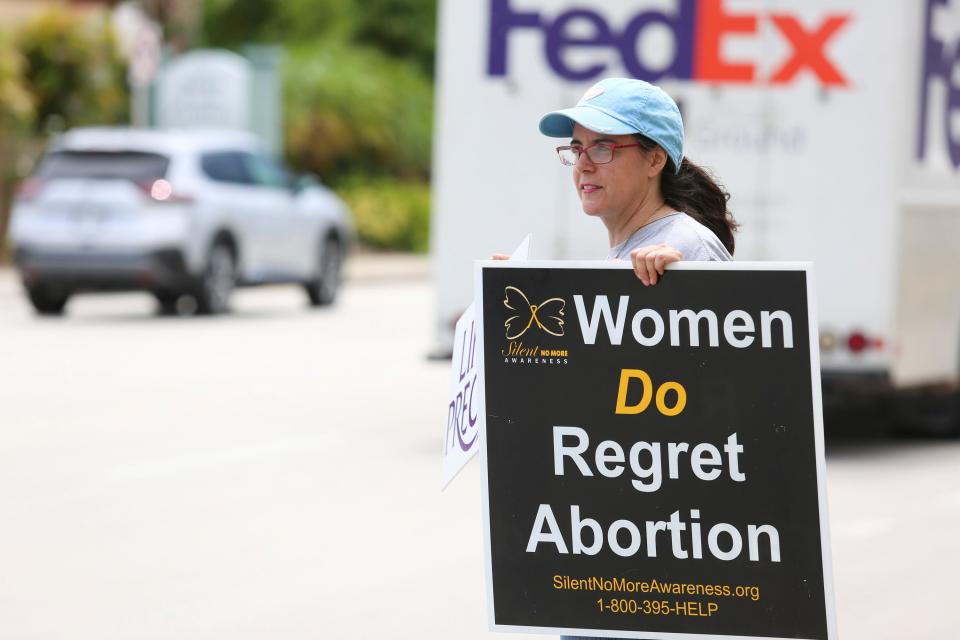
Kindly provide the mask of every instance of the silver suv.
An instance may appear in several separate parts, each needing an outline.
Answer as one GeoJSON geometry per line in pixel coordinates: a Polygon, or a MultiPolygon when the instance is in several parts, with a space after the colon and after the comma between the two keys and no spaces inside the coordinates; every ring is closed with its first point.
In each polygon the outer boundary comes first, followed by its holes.
{"type": "Polygon", "coordinates": [[[333,303],[341,282],[341,267],[352,229],[346,205],[329,190],[310,177],[294,178],[264,152],[256,137],[238,132],[169,132],[108,128],[75,129],[53,141],[33,176],[21,186],[14,204],[11,229],[15,260],[34,308],[41,314],[60,315],[72,293],[96,290],[145,290],[154,293],[163,311],[174,312],[182,295],[191,296],[202,313],[226,312],[234,286],[274,283],[301,283],[312,306],[333,303]]]}

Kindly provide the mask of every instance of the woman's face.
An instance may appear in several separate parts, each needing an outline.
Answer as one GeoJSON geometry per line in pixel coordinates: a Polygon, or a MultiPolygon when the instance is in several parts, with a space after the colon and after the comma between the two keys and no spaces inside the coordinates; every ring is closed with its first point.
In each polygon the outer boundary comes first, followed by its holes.
{"type": "MultiPolygon", "coordinates": [[[[658,158],[653,157],[660,148],[648,152],[639,147],[614,149],[612,159],[609,163],[595,164],[589,158],[587,153],[582,153],[573,170],[573,180],[584,211],[589,215],[616,220],[623,216],[628,216],[646,201],[654,180],[662,168],[662,162],[657,162],[658,158]]],[[[571,145],[578,145],[585,148],[601,142],[613,145],[634,144],[638,141],[631,135],[613,135],[597,133],[575,124],[571,145]]]]}

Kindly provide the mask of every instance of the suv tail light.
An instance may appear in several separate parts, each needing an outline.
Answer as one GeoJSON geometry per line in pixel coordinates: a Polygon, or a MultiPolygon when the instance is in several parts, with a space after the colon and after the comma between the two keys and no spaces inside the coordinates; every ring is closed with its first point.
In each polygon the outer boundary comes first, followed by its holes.
{"type": "Polygon", "coordinates": [[[175,193],[173,187],[170,182],[161,178],[153,180],[137,181],[136,184],[145,195],[151,200],[155,202],[182,204],[189,204],[195,200],[191,197],[175,193]]]}

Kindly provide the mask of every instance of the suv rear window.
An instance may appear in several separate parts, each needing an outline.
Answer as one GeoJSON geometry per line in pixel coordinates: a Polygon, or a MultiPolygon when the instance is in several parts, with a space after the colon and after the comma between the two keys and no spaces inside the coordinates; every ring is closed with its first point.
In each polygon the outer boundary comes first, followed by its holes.
{"type": "Polygon", "coordinates": [[[131,151],[58,151],[46,155],[35,176],[43,180],[63,178],[122,179],[141,181],[165,177],[170,161],[168,157],[155,153],[131,151]]]}
{"type": "Polygon", "coordinates": [[[204,173],[211,179],[218,182],[241,184],[253,184],[252,179],[240,153],[225,151],[227,152],[215,152],[204,154],[201,158],[201,167],[204,173]]]}

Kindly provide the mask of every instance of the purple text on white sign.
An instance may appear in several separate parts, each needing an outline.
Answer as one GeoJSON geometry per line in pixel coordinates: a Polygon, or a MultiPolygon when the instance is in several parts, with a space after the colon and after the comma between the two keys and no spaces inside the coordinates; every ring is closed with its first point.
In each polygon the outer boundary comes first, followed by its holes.
{"type": "Polygon", "coordinates": [[[454,365],[459,371],[457,395],[449,402],[447,432],[445,442],[445,453],[457,445],[464,452],[470,450],[477,438],[478,432],[477,423],[478,419],[477,408],[475,401],[475,392],[478,381],[475,356],[477,339],[475,328],[475,321],[471,321],[469,327],[465,327],[455,342],[454,365]]]}

